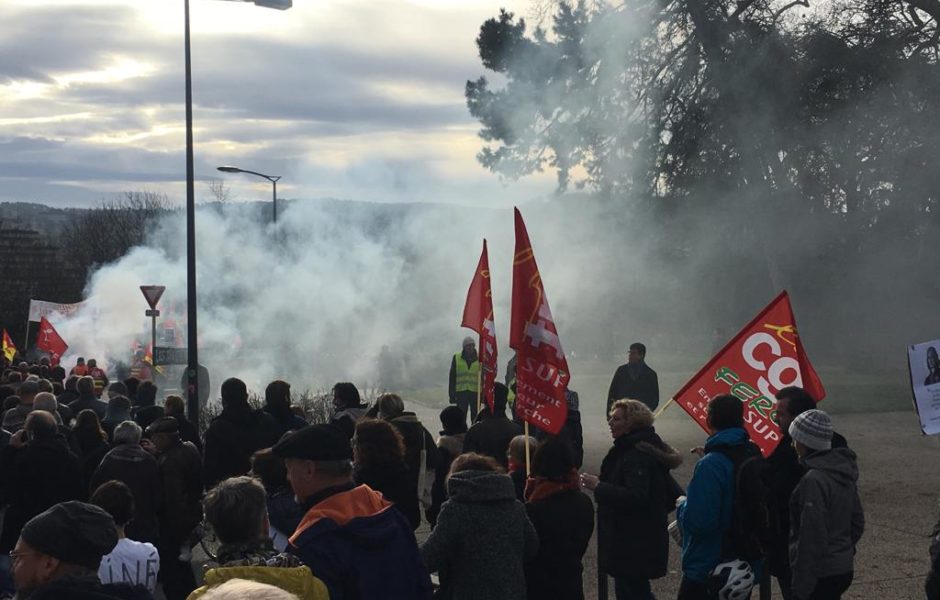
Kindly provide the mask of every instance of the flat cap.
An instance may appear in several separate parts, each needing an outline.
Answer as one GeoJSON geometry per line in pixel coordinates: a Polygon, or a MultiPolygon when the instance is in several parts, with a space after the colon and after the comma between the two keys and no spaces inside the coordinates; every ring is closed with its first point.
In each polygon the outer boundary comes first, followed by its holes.
{"type": "Polygon", "coordinates": [[[317,461],[352,460],[352,450],[350,441],[340,428],[331,424],[314,424],[299,430],[278,442],[272,449],[273,454],[281,458],[293,458],[317,461]]]}
{"type": "Polygon", "coordinates": [[[23,527],[20,536],[30,546],[40,552],[66,563],[97,570],[102,557],[112,552],[118,541],[115,523],[111,515],[98,506],[78,501],[68,501],[56,505],[33,518],[23,527]]]}
{"type": "Polygon", "coordinates": [[[179,424],[176,418],[166,416],[155,419],[146,429],[147,434],[163,433],[167,433],[171,434],[175,433],[179,433],[179,424]]]}

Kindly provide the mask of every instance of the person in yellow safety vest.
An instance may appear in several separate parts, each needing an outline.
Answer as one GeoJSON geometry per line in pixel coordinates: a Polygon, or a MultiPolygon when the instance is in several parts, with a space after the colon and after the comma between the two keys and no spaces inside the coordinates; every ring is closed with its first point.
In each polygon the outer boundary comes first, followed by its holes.
{"type": "Polygon", "coordinates": [[[467,336],[463,341],[462,350],[454,355],[451,363],[449,377],[449,401],[463,410],[465,416],[469,411],[471,418],[471,423],[475,421],[477,414],[478,393],[480,386],[480,365],[474,339],[467,336]]]}
{"type": "Polygon", "coordinates": [[[88,375],[94,379],[95,392],[96,396],[100,398],[104,389],[108,386],[109,380],[104,370],[97,366],[96,358],[87,360],[88,375]]]}

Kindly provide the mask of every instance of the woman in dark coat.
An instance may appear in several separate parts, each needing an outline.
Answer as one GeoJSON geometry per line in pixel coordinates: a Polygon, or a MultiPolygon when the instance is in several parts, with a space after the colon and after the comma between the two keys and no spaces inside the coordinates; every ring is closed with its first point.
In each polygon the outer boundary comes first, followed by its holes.
{"type": "Polygon", "coordinates": [[[539,551],[535,559],[526,565],[527,596],[529,600],[555,599],[560,600],[583,600],[582,559],[594,530],[594,506],[590,498],[581,491],[574,453],[568,441],[559,437],[549,437],[536,449],[532,462],[532,475],[528,478],[525,489],[526,511],[539,537],[539,551]]]}
{"type": "Polygon", "coordinates": [[[417,488],[412,485],[412,480],[404,461],[404,444],[400,433],[390,423],[376,419],[364,419],[357,423],[352,441],[354,461],[353,478],[357,484],[365,484],[379,492],[399,509],[415,529],[420,525],[420,516],[417,493],[417,488]]]}
{"type": "Polygon", "coordinates": [[[82,474],[86,487],[90,484],[93,474],[111,448],[108,442],[108,435],[102,427],[97,414],[91,409],[84,409],[77,414],[73,431],[81,453],[79,457],[82,464],[82,474]]]}
{"type": "Polygon", "coordinates": [[[612,405],[608,422],[615,445],[603,460],[600,477],[582,473],[581,480],[585,488],[593,491],[598,506],[599,568],[615,578],[615,593],[618,600],[653,599],[649,581],[666,575],[668,559],[668,514],[674,507],[676,491],[668,471],[682,464],[682,455],[662,441],[653,428],[653,415],[646,405],[636,400],[618,400],[612,405]]]}

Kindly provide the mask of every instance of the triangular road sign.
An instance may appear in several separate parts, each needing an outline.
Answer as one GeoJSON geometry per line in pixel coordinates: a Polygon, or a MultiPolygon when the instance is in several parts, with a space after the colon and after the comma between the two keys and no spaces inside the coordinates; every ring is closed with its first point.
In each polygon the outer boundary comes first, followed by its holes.
{"type": "Polygon", "coordinates": [[[147,285],[142,285],[140,288],[151,309],[155,309],[158,302],[165,290],[165,286],[147,285]]]}

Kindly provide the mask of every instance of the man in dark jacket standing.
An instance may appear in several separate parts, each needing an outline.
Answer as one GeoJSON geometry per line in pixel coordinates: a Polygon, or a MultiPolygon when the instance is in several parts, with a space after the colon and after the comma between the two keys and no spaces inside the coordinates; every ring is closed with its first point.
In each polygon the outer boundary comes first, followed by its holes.
{"type": "Polygon", "coordinates": [[[508,395],[508,388],[497,381],[494,386],[494,412],[490,414],[487,406],[480,420],[471,427],[466,435],[463,452],[474,452],[495,458],[505,469],[508,465],[507,452],[511,441],[515,436],[521,434],[524,429],[506,417],[505,412],[508,395]]]}
{"type": "Polygon", "coordinates": [[[293,413],[291,406],[291,399],[290,384],[281,380],[275,380],[268,384],[265,390],[265,404],[262,409],[274,418],[277,424],[279,437],[288,431],[294,431],[309,425],[303,418],[293,413]]]}
{"type": "MultiPolygon", "coordinates": [[[[773,538],[769,545],[765,564],[770,575],[776,578],[784,600],[791,600],[791,576],[789,558],[790,512],[790,498],[805,471],[793,446],[793,441],[789,434],[790,425],[796,417],[803,413],[816,408],[816,402],[803,388],[792,386],[781,389],[776,395],[776,421],[782,433],[781,439],[774,451],[768,456],[764,464],[763,479],[768,492],[768,510],[771,518],[773,538]]],[[[847,447],[845,438],[833,431],[832,448],[843,448],[847,447]]]]}
{"type": "Polygon", "coordinates": [[[232,477],[248,474],[251,468],[250,460],[253,453],[260,449],[273,446],[280,437],[277,424],[273,417],[260,409],[254,411],[248,403],[248,392],[244,382],[236,378],[231,378],[222,383],[221,394],[223,410],[220,415],[213,419],[205,435],[204,452],[204,471],[206,487],[210,488],[220,481],[232,477]]]}
{"type": "Polygon", "coordinates": [[[797,600],[838,600],[852,583],[856,546],[864,531],[864,516],[857,488],[858,471],[855,453],[846,448],[831,448],[832,426],[828,413],[814,409],[803,413],[794,419],[788,430],[796,451],[807,471],[796,487],[790,500],[791,516],[790,557],[792,577],[792,599],[797,600]]]}
{"type": "Polygon", "coordinates": [[[96,384],[94,379],[90,376],[83,376],[76,383],[76,387],[79,397],[68,405],[74,415],[78,415],[81,410],[88,409],[92,409],[97,414],[99,421],[105,418],[107,411],[107,404],[99,399],[96,393],[96,384]]]}
{"type": "Polygon", "coordinates": [[[24,428],[12,436],[8,445],[0,451],[0,472],[8,505],[0,535],[0,552],[5,554],[13,549],[21,530],[28,520],[55,504],[68,500],[78,500],[86,497],[79,458],[70,452],[65,441],[58,433],[58,428],[54,417],[46,411],[34,411],[28,415],[24,428]]]}
{"type": "Polygon", "coordinates": [[[114,447],[105,456],[91,478],[90,491],[94,492],[101,484],[111,480],[116,480],[123,483],[129,488],[134,499],[134,511],[133,518],[126,526],[126,536],[136,541],[156,543],[158,539],[158,515],[162,510],[161,502],[163,498],[160,471],[156,458],[140,446],[142,431],[139,425],[132,421],[125,421],[115,426],[113,438],[114,447]]]}
{"type": "Polygon", "coordinates": [[[167,600],[184,600],[196,587],[196,581],[188,557],[192,533],[202,519],[203,478],[199,452],[191,443],[181,441],[178,424],[174,417],[160,417],[146,429],[151,438],[145,447],[156,454],[161,476],[161,486],[163,491],[158,550],[161,558],[159,575],[167,600]]]}
{"type": "Polygon", "coordinates": [[[617,369],[611,382],[608,394],[607,409],[608,414],[613,401],[620,399],[634,399],[639,400],[648,406],[651,411],[655,411],[659,403],[658,375],[645,363],[646,349],[645,345],[641,343],[634,343],[629,346],[628,362],[617,369]]]}
{"type": "Polygon", "coordinates": [[[422,563],[410,524],[392,504],[366,485],[355,486],[352,480],[352,450],[345,433],[335,426],[318,424],[299,430],[273,447],[274,454],[284,459],[293,493],[307,513],[290,539],[288,551],[302,560],[326,585],[332,600],[429,600],[431,596],[430,578],[422,563]]]}

